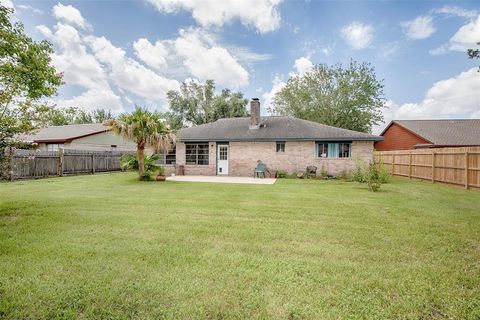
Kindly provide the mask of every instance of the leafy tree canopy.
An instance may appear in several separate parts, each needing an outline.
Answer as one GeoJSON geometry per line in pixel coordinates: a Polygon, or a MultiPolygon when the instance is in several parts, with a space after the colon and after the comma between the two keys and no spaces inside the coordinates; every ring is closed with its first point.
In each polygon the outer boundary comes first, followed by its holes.
{"type": "Polygon", "coordinates": [[[47,125],[65,125],[74,124],[97,123],[102,123],[107,120],[116,118],[110,110],[102,109],[96,109],[92,111],[88,111],[81,108],[71,107],[69,108],[51,108],[45,113],[43,122],[47,125]]]}
{"type": "Polygon", "coordinates": [[[53,96],[62,82],[62,77],[51,64],[50,55],[53,51],[52,46],[48,41],[35,42],[25,34],[23,25],[19,22],[13,24],[10,20],[10,15],[14,12],[0,4],[0,148],[12,145],[16,135],[29,132],[36,128],[43,113],[49,110],[49,106],[41,102],[42,98],[53,96]]]}
{"type": "Polygon", "coordinates": [[[386,106],[383,90],[384,86],[382,82],[376,78],[374,69],[370,64],[351,61],[349,65],[345,67],[341,65],[328,66],[324,64],[314,66],[313,70],[302,75],[296,75],[290,78],[285,87],[275,95],[273,106],[268,111],[277,114],[291,116],[342,128],[364,132],[370,132],[373,126],[383,121],[382,109],[386,106]]]}
{"type": "Polygon", "coordinates": [[[215,94],[215,85],[213,80],[207,80],[204,84],[193,81],[183,82],[179,90],[172,90],[167,93],[167,98],[169,103],[170,111],[165,114],[172,129],[177,130],[181,128],[196,125],[213,122],[221,118],[230,117],[241,117],[249,115],[246,108],[248,100],[244,98],[242,92],[233,92],[228,89],[223,89],[219,95],[215,94]]]}

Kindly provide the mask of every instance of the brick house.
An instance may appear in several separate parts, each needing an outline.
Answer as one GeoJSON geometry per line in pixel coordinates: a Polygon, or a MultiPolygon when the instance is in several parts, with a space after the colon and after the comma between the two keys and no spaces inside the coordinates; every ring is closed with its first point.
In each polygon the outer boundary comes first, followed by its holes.
{"type": "Polygon", "coordinates": [[[260,103],[258,99],[253,99],[250,104],[251,108],[251,117],[220,119],[214,122],[180,130],[174,153],[177,166],[184,166],[186,175],[216,175],[251,176],[259,159],[271,170],[285,170],[291,173],[305,170],[307,166],[316,166],[319,172],[323,168],[333,175],[338,175],[345,171],[354,169],[355,165],[354,159],[358,157],[368,162],[372,159],[374,142],[383,139],[378,136],[334,127],[290,117],[270,116],[260,117],[260,103]]]}
{"type": "Polygon", "coordinates": [[[400,150],[405,150],[423,148],[457,147],[480,146],[480,119],[451,119],[447,120],[395,120],[390,122],[380,135],[385,139],[375,143],[375,149],[379,151],[400,150]]]}

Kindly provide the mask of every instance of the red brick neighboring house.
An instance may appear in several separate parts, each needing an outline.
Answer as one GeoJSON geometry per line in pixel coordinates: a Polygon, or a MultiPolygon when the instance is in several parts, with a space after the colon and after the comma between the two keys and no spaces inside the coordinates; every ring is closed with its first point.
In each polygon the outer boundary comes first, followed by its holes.
{"type": "Polygon", "coordinates": [[[421,148],[461,147],[472,146],[480,146],[480,119],[451,119],[449,120],[395,120],[390,122],[380,135],[384,140],[375,142],[375,149],[379,151],[400,150],[405,150],[421,148]]]}

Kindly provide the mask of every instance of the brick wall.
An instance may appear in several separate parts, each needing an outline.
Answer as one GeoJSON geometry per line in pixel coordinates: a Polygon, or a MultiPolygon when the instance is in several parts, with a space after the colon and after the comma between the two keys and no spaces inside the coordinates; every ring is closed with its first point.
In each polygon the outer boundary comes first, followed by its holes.
{"type": "Polygon", "coordinates": [[[375,143],[375,149],[379,151],[402,150],[415,149],[414,145],[421,144],[425,144],[429,143],[429,142],[421,138],[402,127],[395,123],[393,123],[387,130],[383,135],[385,141],[380,141],[375,143]]]}
{"type": "MultiPolygon", "coordinates": [[[[276,170],[286,170],[291,173],[305,170],[307,166],[313,165],[317,167],[319,173],[323,165],[330,175],[339,175],[344,171],[352,170],[356,167],[354,159],[357,157],[367,162],[372,160],[373,145],[372,141],[352,141],[351,158],[329,159],[317,158],[315,153],[316,149],[314,141],[286,141],[285,153],[276,153],[276,142],[230,142],[229,155],[229,175],[234,176],[252,176],[258,160],[260,160],[266,164],[269,169],[276,170]]],[[[185,166],[185,174],[190,175],[216,175],[216,142],[209,142],[209,165],[185,165],[185,147],[184,143],[177,143],[177,164],[185,166]]]]}
{"type": "Polygon", "coordinates": [[[352,170],[356,167],[354,159],[358,157],[368,162],[372,160],[373,145],[373,141],[356,141],[352,142],[351,158],[328,159],[324,158],[317,158],[315,153],[316,149],[314,141],[287,141],[285,147],[285,153],[276,153],[276,142],[230,142],[230,175],[235,176],[251,176],[258,160],[260,160],[266,164],[269,169],[277,170],[285,170],[291,173],[297,172],[305,170],[307,166],[315,166],[318,168],[317,173],[319,173],[323,165],[328,174],[339,175],[344,171],[352,170]]]}
{"type": "Polygon", "coordinates": [[[176,146],[176,157],[177,171],[180,164],[185,166],[185,175],[216,175],[216,142],[209,142],[209,165],[185,165],[185,144],[180,142],[178,142],[176,146]]]}

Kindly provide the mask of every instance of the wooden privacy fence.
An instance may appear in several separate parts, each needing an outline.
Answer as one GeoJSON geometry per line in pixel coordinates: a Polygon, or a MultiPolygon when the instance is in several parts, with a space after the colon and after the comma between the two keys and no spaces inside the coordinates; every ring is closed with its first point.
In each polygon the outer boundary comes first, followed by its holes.
{"type": "Polygon", "coordinates": [[[473,187],[480,188],[480,147],[462,147],[458,148],[421,149],[413,150],[385,151],[375,152],[374,158],[376,163],[380,163],[382,161],[387,170],[393,175],[402,176],[452,184],[462,185],[466,188],[473,187]]]}
{"type": "Polygon", "coordinates": [[[120,158],[126,152],[78,150],[61,149],[58,151],[43,151],[29,150],[13,149],[10,161],[10,180],[29,178],[56,176],[60,176],[70,174],[80,174],[121,170],[120,158]]]}

